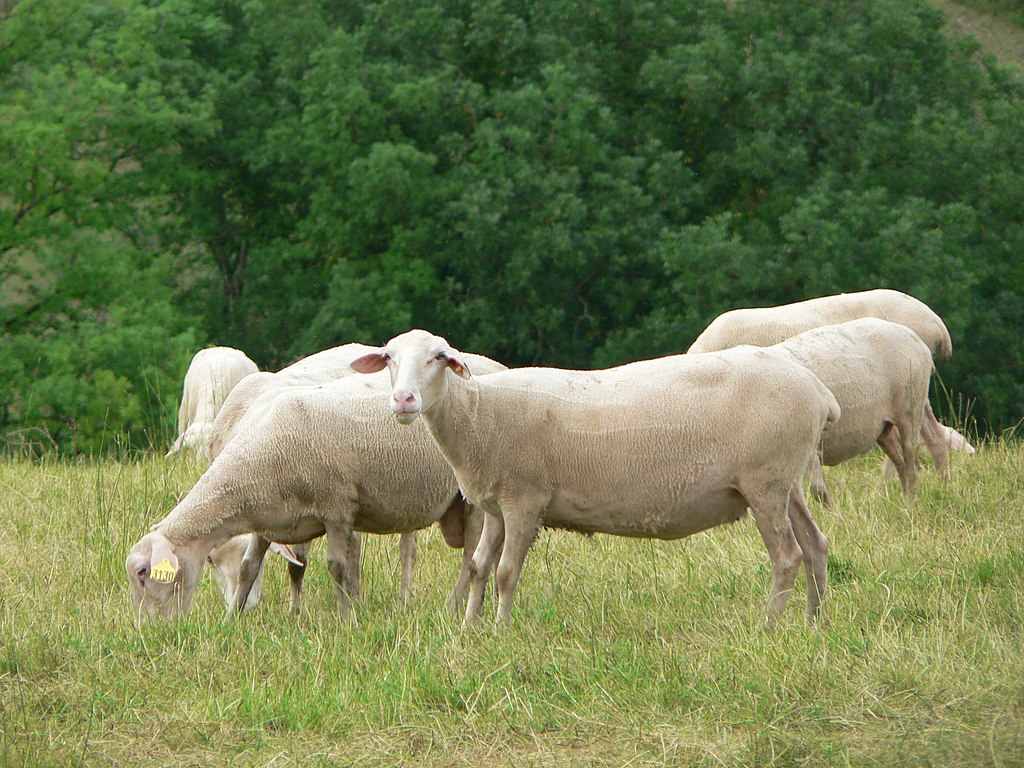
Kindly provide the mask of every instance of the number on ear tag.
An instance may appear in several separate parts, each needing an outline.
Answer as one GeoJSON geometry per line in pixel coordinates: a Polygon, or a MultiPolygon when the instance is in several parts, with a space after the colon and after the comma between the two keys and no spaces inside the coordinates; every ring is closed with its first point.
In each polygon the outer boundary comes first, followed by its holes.
{"type": "Polygon", "coordinates": [[[177,574],[177,570],[171,562],[169,558],[165,558],[158,564],[151,569],[151,577],[154,581],[162,583],[172,583],[175,579],[177,574]]]}

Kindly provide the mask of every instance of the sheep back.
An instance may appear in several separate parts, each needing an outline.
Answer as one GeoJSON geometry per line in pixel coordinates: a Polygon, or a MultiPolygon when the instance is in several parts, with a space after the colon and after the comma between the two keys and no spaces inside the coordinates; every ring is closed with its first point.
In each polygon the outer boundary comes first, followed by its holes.
{"type": "Polygon", "coordinates": [[[948,359],[952,352],[952,343],[948,330],[940,317],[923,302],[902,292],[889,289],[875,289],[861,292],[821,297],[782,306],[731,310],[715,318],[690,346],[688,352],[705,352],[721,350],[740,345],[770,346],[810,329],[866,317],[874,317],[907,326],[923,340],[932,352],[948,359]]]}
{"type": "Polygon", "coordinates": [[[248,376],[237,384],[227,397],[214,422],[209,441],[209,453],[211,461],[219,455],[223,448],[241,429],[241,423],[255,401],[269,391],[294,386],[324,383],[351,375],[350,362],[373,348],[360,344],[352,343],[324,350],[302,359],[276,372],[264,372],[248,376]]]}
{"type": "Polygon", "coordinates": [[[840,412],[833,395],[808,370],[766,350],[746,348],[705,355],[680,355],[598,371],[568,371],[556,369],[519,369],[476,377],[465,385],[472,403],[472,436],[447,434],[430,411],[424,413],[455,472],[467,500],[495,512],[505,498],[542,497],[547,501],[543,524],[588,532],[678,538],[744,515],[748,503],[741,492],[770,485],[788,488],[801,476],[817,446],[823,424],[840,412]]]}
{"type": "Polygon", "coordinates": [[[349,515],[356,530],[373,533],[398,533],[424,528],[442,516],[458,491],[453,475],[423,428],[407,429],[395,424],[381,395],[387,384],[386,374],[376,383],[369,377],[342,379],[326,384],[291,387],[276,394],[263,414],[225,446],[220,455],[176,508],[156,527],[175,544],[209,536],[214,544],[241,533],[257,532],[271,540],[290,544],[306,541],[324,533],[324,523],[349,515]]]}

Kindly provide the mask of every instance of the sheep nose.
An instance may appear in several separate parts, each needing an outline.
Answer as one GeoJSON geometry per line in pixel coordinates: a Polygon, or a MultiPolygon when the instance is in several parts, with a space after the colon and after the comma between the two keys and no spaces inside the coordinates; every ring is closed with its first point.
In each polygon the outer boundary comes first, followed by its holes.
{"type": "Polygon", "coordinates": [[[415,403],[416,397],[413,392],[405,390],[396,390],[392,395],[393,406],[402,409],[404,409],[415,403]]]}

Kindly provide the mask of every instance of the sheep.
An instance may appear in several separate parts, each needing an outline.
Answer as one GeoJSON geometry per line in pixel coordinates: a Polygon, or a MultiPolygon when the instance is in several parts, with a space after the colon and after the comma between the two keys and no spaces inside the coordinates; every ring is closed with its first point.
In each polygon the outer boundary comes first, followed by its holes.
{"type": "Polygon", "coordinates": [[[464,355],[438,336],[414,329],[390,340],[385,347],[353,362],[353,369],[368,374],[388,368],[393,382],[389,404],[398,422],[415,427],[419,417],[453,469],[465,499],[486,512],[483,533],[473,556],[466,623],[479,621],[488,573],[503,538],[496,576],[499,621],[509,622],[522,564],[540,526],[649,538],[676,539],[741,518],[750,506],[774,566],[765,620],[772,624],[786,605],[801,558],[808,575],[807,619],[813,622],[820,612],[827,576],[827,542],[803,502],[799,481],[815,453],[824,425],[840,416],[836,399],[807,369],[763,349],[743,349],[712,355],[679,355],[596,371],[526,368],[473,376],[464,355]]]}
{"type": "Polygon", "coordinates": [[[230,347],[211,347],[199,351],[193,358],[185,375],[178,419],[178,435],[165,457],[171,456],[183,449],[194,451],[204,460],[208,459],[208,440],[215,419],[230,391],[245,377],[258,371],[256,364],[241,351],[230,347]]]}
{"type": "MultiPolygon", "coordinates": [[[[446,541],[454,547],[468,543],[463,525],[464,506],[451,471],[424,430],[410,432],[395,425],[383,401],[388,384],[350,377],[322,385],[293,387],[279,393],[258,420],[229,442],[187,495],[131,549],[125,561],[135,614],[173,617],[188,612],[205,563],[213,547],[239,534],[258,533],[260,537],[246,557],[228,613],[242,609],[270,541],[296,545],[326,534],[328,568],[336,583],[341,616],[349,618],[352,587],[350,564],[357,555],[355,531],[404,534],[439,521],[446,541]]],[[[464,548],[464,568],[455,592],[464,591],[468,580],[468,560],[474,541],[464,548]]]]}
{"type": "Polygon", "coordinates": [[[352,343],[327,349],[302,359],[276,372],[260,372],[249,376],[235,386],[225,400],[217,416],[209,435],[209,454],[211,462],[217,457],[227,442],[238,432],[240,423],[254,401],[266,391],[288,386],[326,383],[352,374],[348,363],[373,349],[365,345],[352,343]]]}
{"type": "Polygon", "coordinates": [[[874,317],[902,324],[910,328],[935,352],[947,360],[952,353],[952,343],[948,330],[940,317],[920,300],[899,291],[888,289],[876,289],[855,293],[832,295],[780,306],[731,310],[716,317],[689,347],[688,352],[713,352],[740,345],[771,346],[809,329],[866,317],[874,317]]]}
{"type": "MultiPolygon", "coordinates": [[[[225,444],[244,428],[244,416],[256,420],[273,397],[260,401],[261,395],[289,386],[324,383],[352,374],[347,363],[372,348],[353,343],[324,350],[302,359],[276,372],[257,372],[246,377],[231,390],[218,413],[208,436],[208,455],[211,462],[220,454],[225,444]]],[[[209,560],[216,581],[229,607],[239,582],[243,559],[250,546],[261,546],[250,540],[251,534],[246,534],[216,547],[210,553],[209,560]]],[[[271,545],[269,551],[284,555],[289,564],[291,610],[296,613],[300,610],[302,583],[308,558],[308,542],[284,551],[280,545],[271,545]]],[[[264,563],[262,559],[243,609],[248,610],[256,606],[261,596],[264,563]]],[[[408,557],[409,543],[403,539],[416,533],[404,534],[401,546],[404,566],[408,557]]],[[[355,564],[354,593],[359,591],[358,564],[355,564]]],[[[407,577],[403,568],[403,585],[407,577]]]]}
{"type": "MultiPolygon", "coordinates": [[[[219,414],[210,438],[210,456],[214,461],[225,445],[250,422],[257,420],[272,401],[284,388],[306,384],[324,383],[354,374],[348,363],[372,350],[366,345],[352,343],[322,351],[300,360],[276,373],[262,373],[249,377],[232,391],[219,414]]],[[[252,539],[258,534],[248,534],[214,548],[210,556],[216,578],[229,607],[242,570],[246,551],[253,559],[263,544],[252,539]]],[[[283,551],[279,545],[271,545],[270,551],[283,555],[289,562],[290,590],[290,610],[296,614],[300,609],[302,585],[310,546],[308,541],[283,551]]],[[[409,601],[416,557],[417,531],[401,533],[399,545],[401,566],[400,597],[404,604],[409,601]]],[[[460,542],[454,546],[463,546],[453,527],[468,528],[470,536],[477,535],[483,520],[477,520],[478,512],[461,508],[454,516],[445,540],[460,542]]],[[[358,598],[360,589],[359,549],[357,545],[349,559],[351,597],[358,598]]],[[[252,609],[260,599],[263,566],[262,556],[258,571],[244,609],[252,609]]],[[[474,366],[487,371],[505,369],[500,363],[481,356],[474,356],[474,366]]],[[[469,572],[463,576],[448,599],[453,610],[460,601],[469,572]]]]}
{"type": "Polygon", "coordinates": [[[913,500],[917,479],[917,447],[928,399],[928,390],[933,367],[932,354],[920,337],[904,325],[872,317],[812,329],[767,348],[807,368],[834,394],[843,415],[824,432],[820,460],[816,456],[810,469],[812,493],[824,502],[828,500],[820,464],[835,465],[867,452],[877,442],[895,464],[907,501],[913,500]]]}
{"type": "MultiPolygon", "coordinates": [[[[244,428],[244,420],[247,415],[253,420],[257,419],[274,395],[260,398],[267,392],[275,393],[283,387],[324,383],[352,374],[348,363],[371,348],[361,344],[353,343],[327,349],[302,359],[276,372],[260,372],[248,376],[231,391],[219,412],[209,435],[209,457],[213,462],[229,441],[244,428]]],[[[209,557],[214,574],[229,607],[239,580],[244,557],[250,547],[263,546],[251,540],[252,534],[246,534],[214,548],[209,557]]],[[[295,614],[300,610],[302,586],[309,546],[308,542],[289,548],[290,608],[295,614]]],[[[403,599],[407,598],[415,555],[415,532],[402,535],[400,545],[403,567],[402,581],[403,599]]],[[[258,603],[261,593],[264,563],[262,559],[243,609],[251,609],[258,603]]],[[[359,565],[357,561],[353,565],[353,597],[359,594],[359,565]]],[[[271,545],[270,552],[283,553],[279,548],[271,545]]]]}
{"type": "MultiPolygon", "coordinates": [[[[740,345],[771,346],[810,329],[865,317],[874,317],[907,326],[918,335],[933,353],[948,359],[952,353],[951,337],[941,317],[920,300],[901,292],[889,289],[876,289],[860,292],[827,296],[781,306],[729,310],[715,318],[690,346],[688,352],[712,352],[740,345]]],[[[941,474],[948,477],[949,469],[945,426],[940,424],[928,403],[921,427],[923,439],[941,474]]],[[[811,487],[813,495],[824,503],[828,502],[827,493],[820,497],[825,485],[814,480],[811,487]]]]}

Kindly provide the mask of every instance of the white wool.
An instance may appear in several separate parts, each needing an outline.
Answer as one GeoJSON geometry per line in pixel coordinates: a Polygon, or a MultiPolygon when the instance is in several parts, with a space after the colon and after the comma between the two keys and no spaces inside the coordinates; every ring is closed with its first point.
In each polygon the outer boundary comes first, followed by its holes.
{"type": "MultiPolygon", "coordinates": [[[[776,565],[770,616],[781,610],[792,568],[801,558],[786,516],[791,494],[816,450],[825,420],[839,418],[839,407],[831,393],[807,369],[761,349],[745,349],[705,355],[679,355],[598,371],[572,371],[544,368],[517,369],[475,377],[464,371],[463,356],[443,339],[423,331],[411,331],[391,340],[377,358],[391,366],[393,411],[405,422],[421,416],[454,472],[467,499],[500,519],[506,541],[498,570],[499,616],[507,619],[524,554],[539,525],[639,537],[678,538],[740,518],[751,506],[776,565]]],[[[466,619],[473,620],[479,608],[495,528],[489,515],[474,560],[475,574],[466,619]]]]}
{"type": "Polygon", "coordinates": [[[942,319],[923,302],[902,292],[889,289],[875,289],[867,291],[821,297],[791,304],[772,307],[737,309],[726,312],[715,318],[690,346],[688,352],[710,352],[741,345],[770,346],[810,329],[866,317],[874,317],[907,326],[924,341],[932,352],[948,359],[952,352],[951,337],[942,319]]]}
{"type": "Polygon", "coordinates": [[[132,548],[126,563],[136,608],[142,605],[155,612],[172,615],[187,611],[208,555],[214,547],[237,535],[256,533],[267,543],[301,544],[326,533],[328,537],[328,564],[336,579],[344,612],[354,585],[349,574],[344,574],[353,532],[410,533],[434,523],[447,514],[464,515],[454,476],[423,429],[407,430],[394,423],[383,400],[388,381],[383,377],[342,378],[325,384],[284,387],[271,396],[265,410],[245,420],[246,427],[223,447],[216,460],[172,511],[132,548]],[[150,577],[154,553],[167,551],[180,563],[175,585],[180,599],[150,577]]]}
{"type": "Polygon", "coordinates": [[[239,350],[227,347],[213,347],[201,350],[194,356],[185,375],[178,419],[178,435],[167,456],[171,455],[183,449],[194,451],[204,458],[208,458],[208,442],[217,415],[234,387],[247,376],[258,371],[256,364],[239,350]]]}
{"type": "MultiPolygon", "coordinates": [[[[821,462],[826,465],[835,465],[867,452],[878,442],[899,461],[899,473],[907,498],[913,497],[917,479],[916,464],[917,447],[928,408],[928,390],[933,367],[931,352],[922,340],[906,326],[874,318],[864,318],[809,330],[768,348],[804,366],[818,377],[834,394],[842,410],[842,416],[826,430],[822,441],[821,462]]],[[[820,470],[812,471],[812,492],[824,501],[827,497],[820,470]]],[[[945,460],[946,443],[941,441],[932,449],[939,451],[938,464],[945,460]]]]}

